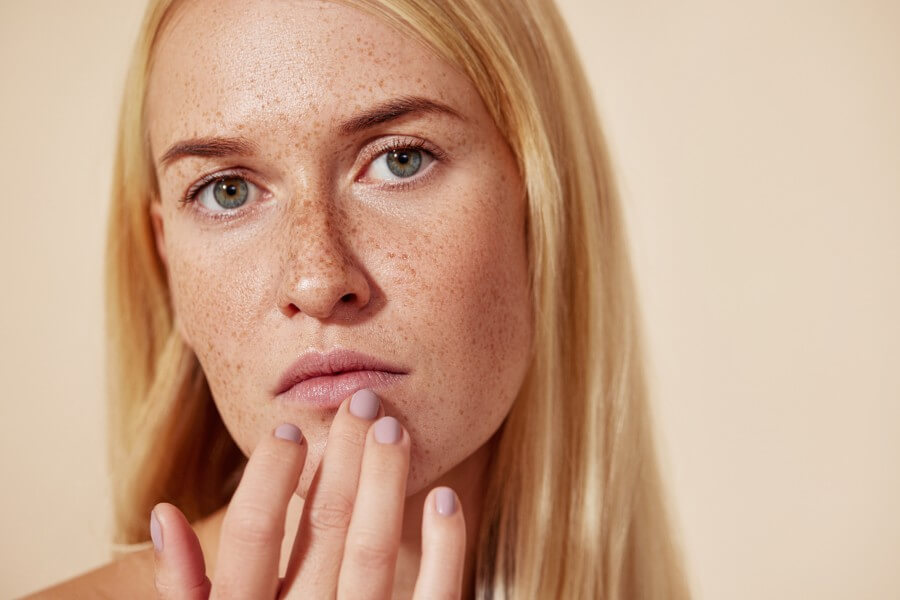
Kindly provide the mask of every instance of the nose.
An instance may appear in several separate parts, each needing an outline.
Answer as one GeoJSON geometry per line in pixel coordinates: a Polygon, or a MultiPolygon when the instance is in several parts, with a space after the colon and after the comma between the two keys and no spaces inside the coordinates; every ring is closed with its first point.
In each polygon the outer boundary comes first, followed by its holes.
{"type": "Polygon", "coordinates": [[[371,289],[367,277],[357,259],[353,257],[346,245],[335,217],[324,210],[318,215],[312,213],[312,209],[308,203],[302,213],[285,234],[289,240],[279,302],[280,311],[288,317],[301,313],[320,320],[338,319],[350,321],[370,303],[371,289]]]}

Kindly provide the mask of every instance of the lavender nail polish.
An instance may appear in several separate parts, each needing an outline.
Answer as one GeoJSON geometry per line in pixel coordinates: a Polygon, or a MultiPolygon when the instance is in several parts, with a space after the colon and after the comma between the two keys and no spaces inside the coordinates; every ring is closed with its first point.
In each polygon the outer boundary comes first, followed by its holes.
{"type": "Polygon", "coordinates": [[[374,436],[376,441],[383,444],[394,444],[400,441],[402,437],[402,429],[399,422],[394,417],[386,416],[376,422],[374,426],[374,436]]]}
{"type": "Polygon", "coordinates": [[[299,428],[292,424],[286,423],[277,427],[274,432],[274,436],[278,438],[299,443],[302,441],[303,437],[299,428]]]}
{"type": "Polygon", "coordinates": [[[349,406],[349,412],[357,417],[368,420],[374,419],[377,415],[380,403],[379,399],[375,393],[368,389],[361,389],[353,394],[349,406]]]}
{"type": "Polygon", "coordinates": [[[155,511],[151,511],[150,524],[150,529],[151,539],[154,545],[155,550],[159,552],[163,551],[163,539],[161,526],[156,516],[155,511]]]}
{"type": "Polygon", "coordinates": [[[452,489],[446,487],[442,487],[437,489],[435,496],[435,507],[438,513],[444,516],[452,516],[456,511],[457,505],[456,496],[452,489]]]}

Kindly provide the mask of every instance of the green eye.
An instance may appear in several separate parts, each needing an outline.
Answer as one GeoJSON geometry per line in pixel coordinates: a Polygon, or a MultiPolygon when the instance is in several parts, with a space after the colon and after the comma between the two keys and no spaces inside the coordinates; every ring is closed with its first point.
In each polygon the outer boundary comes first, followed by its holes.
{"type": "Polygon", "coordinates": [[[422,153],[418,150],[409,148],[391,151],[386,154],[386,162],[389,170],[398,177],[409,177],[415,174],[420,168],[422,161],[422,153]]]}
{"type": "Polygon", "coordinates": [[[247,182],[243,179],[239,177],[227,177],[214,182],[212,191],[215,202],[223,208],[228,209],[238,208],[246,202],[249,196],[249,188],[247,182]]]}

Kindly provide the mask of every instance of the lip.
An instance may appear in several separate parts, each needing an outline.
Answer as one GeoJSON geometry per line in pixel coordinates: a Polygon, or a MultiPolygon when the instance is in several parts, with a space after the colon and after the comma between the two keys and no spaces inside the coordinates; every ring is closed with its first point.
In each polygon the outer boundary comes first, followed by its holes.
{"type": "Polygon", "coordinates": [[[407,370],[386,361],[358,352],[336,348],[328,353],[306,352],[283,373],[274,391],[276,398],[310,404],[323,408],[337,408],[345,398],[359,389],[383,387],[395,382],[407,374],[407,370]]]}

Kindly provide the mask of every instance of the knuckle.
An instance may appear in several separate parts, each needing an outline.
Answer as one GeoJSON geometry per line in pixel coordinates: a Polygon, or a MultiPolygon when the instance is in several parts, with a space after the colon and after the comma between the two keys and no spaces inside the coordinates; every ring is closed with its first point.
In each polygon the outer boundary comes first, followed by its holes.
{"type": "Polygon", "coordinates": [[[348,540],[347,552],[350,562],[355,565],[372,570],[393,569],[397,550],[397,544],[393,543],[382,535],[363,531],[355,533],[352,540],[348,540]]]}
{"type": "Polygon", "coordinates": [[[208,596],[211,589],[211,582],[208,576],[204,576],[202,580],[184,590],[185,595],[189,596],[194,595],[202,595],[204,594],[208,596]]]}
{"type": "Polygon", "coordinates": [[[365,445],[365,431],[360,432],[356,428],[350,427],[342,427],[333,433],[335,433],[336,440],[340,445],[353,450],[357,450],[361,451],[365,445]]]}
{"type": "Polygon", "coordinates": [[[407,473],[401,456],[379,456],[372,460],[365,462],[363,468],[367,471],[368,477],[373,480],[381,482],[392,487],[401,483],[405,484],[407,473]]]}
{"type": "Polygon", "coordinates": [[[255,463],[259,466],[263,466],[266,470],[281,471],[290,470],[296,461],[296,452],[288,452],[283,448],[268,444],[257,448],[254,453],[255,463]]]}
{"type": "Polygon", "coordinates": [[[339,492],[320,492],[320,496],[312,502],[309,512],[309,520],[310,528],[314,531],[328,534],[336,531],[343,532],[347,530],[352,516],[353,502],[346,496],[339,492]]]}
{"type": "Polygon", "coordinates": [[[284,520],[271,512],[260,507],[248,505],[234,507],[235,511],[226,515],[223,527],[224,538],[233,540],[241,544],[258,547],[270,545],[274,541],[280,542],[284,534],[284,520]]]}
{"type": "Polygon", "coordinates": [[[155,588],[158,594],[163,597],[172,596],[179,591],[172,583],[157,571],[155,575],[154,582],[155,588]]]}
{"type": "Polygon", "coordinates": [[[211,582],[208,576],[205,575],[192,583],[187,583],[171,581],[162,576],[157,572],[155,576],[154,582],[156,590],[159,596],[167,598],[195,597],[207,597],[211,589],[211,582]]]}

